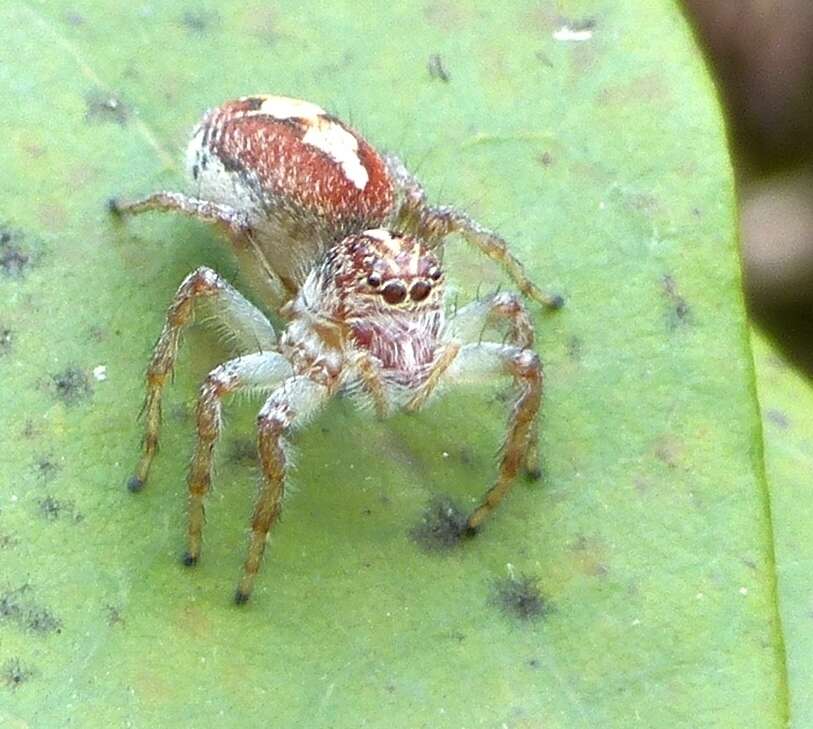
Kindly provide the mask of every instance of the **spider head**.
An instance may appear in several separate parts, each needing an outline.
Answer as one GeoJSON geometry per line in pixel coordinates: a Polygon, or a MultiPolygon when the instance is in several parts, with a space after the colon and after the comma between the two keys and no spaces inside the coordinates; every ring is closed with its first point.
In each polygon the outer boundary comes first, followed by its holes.
{"type": "Polygon", "coordinates": [[[417,311],[439,307],[442,298],[444,277],[439,258],[418,238],[378,228],[345,238],[337,248],[333,264],[333,279],[345,308],[357,312],[380,312],[417,311]]]}

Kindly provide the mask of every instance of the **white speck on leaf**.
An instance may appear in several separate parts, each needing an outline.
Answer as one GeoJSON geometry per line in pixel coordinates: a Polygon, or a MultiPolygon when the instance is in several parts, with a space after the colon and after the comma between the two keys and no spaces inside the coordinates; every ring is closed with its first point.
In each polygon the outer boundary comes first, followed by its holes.
{"type": "Polygon", "coordinates": [[[553,38],[558,41],[567,42],[583,42],[591,39],[593,34],[592,30],[588,29],[579,30],[570,28],[566,25],[563,25],[557,30],[553,32],[553,38]]]}
{"type": "Polygon", "coordinates": [[[105,365],[100,364],[94,368],[92,373],[95,380],[100,381],[105,381],[107,378],[107,369],[105,365]]]}

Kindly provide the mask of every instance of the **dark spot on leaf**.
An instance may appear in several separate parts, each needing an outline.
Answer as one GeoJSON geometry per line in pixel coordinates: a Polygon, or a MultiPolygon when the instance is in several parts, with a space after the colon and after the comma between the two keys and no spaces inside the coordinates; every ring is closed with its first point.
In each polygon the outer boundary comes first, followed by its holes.
{"type": "Polygon", "coordinates": [[[61,632],[62,622],[51,612],[46,608],[37,606],[32,608],[29,613],[27,619],[27,625],[33,632],[46,634],[53,632],[61,632]]]}
{"type": "Polygon", "coordinates": [[[0,593],[0,622],[14,623],[18,627],[42,635],[61,632],[62,622],[49,608],[37,602],[29,585],[25,584],[15,589],[8,589],[0,593]]]}
{"type": "Polygon", "coordinates": [[[0,677],[4,685],[9,688],[15,690],[34,676],[34,671],[22,663],[19,658],[14,657],[5,661],[0,671],[0,677]]]}
{"type": "Polygon", "coordinates": [[[432,79],[437,79],[447,84],[450,80],[450,76],[442,58],[439,54],[431,54],[428,60],[427,67],[429,74],[432,79]]]}
{"type": "Polygon", "coordinates": [[[117,96],[111,93],[96,90],[86,95],[86,109],[85,120],[89,123],[115,123],[125,127],[129,117],[129,109],[117,96]]]}
{"type": "Polygon", "coordinates": [[[783,430],[790,428],[790,422],[787,416],[781,411],[774,409],[766,409],[765,413],[767,420],[783,430]]]}
{"type": "Polygon", "coordinates": [[[0,356],[4,356],[10,353],[12,349],[13,335],[12,331],[9,329],[0,327],[0,356]]]}
{"type": "Polygon", "coordinates": [[[410,530],[410,538],[427,552],[445,551],[457,545],[466,532],[467,517],[448,497],[435,497],[429,504],[422,515],[419,523],[410,530]]]}
{"type": "Polygon", "coordinates": [[[567,346],[567,355],[570,360],[576,362],[581,360],[583,352],[583,342],[580,338],[573,336],[568,339],[567,346]]]}
{"type": "Polygon", "coordinates": [[[71,519],[75,522],[79,522],[84,519],[84,515],[77,511],[73,502],[69,501],[60,500],[50,495],[48,495],[38,502],[41,516],[50,521],[55,521],[61,518],[67,517],[71,519]]]}
{"type": "Polygon", "coordinates": [[[73,11],[66,11],[63,16],[64,20],[70,26],[75,27],[85,24],[85,19],[80,13],[73,11]]]}
{"type": "Polygon", "coordinates": [[[564,16],[559,16],[558,23],[561,26],[566,26],[574,31],[594,30],[597,24],[595,17],[587,17],[579,19],[571,19],[564,16]]]}
{"type": "Polygon", "coordinates": [[[545,66],[549,68],[553,68],[555,66],[551,60],[545,53],[541,51],[537,51],[534,56],[545,66]]]}
{"type": "Polygon", "coordinates": [[[5,533],[0,533],[0,549],[5,549],[10,548],[15,546],[20,542],[17,538],[12,535],[5,533]]]}
{"type": "Polygon", "coordinates": [[[4,225],[0,225],[0,272],[10,278],[22,278],[34,263],[34,256],[22,232],[4,225]]]}
{"type": "Polygon", "coordinates": [[[118,607],[108,603],[105,607],[107,614],[107,623],[112,626],[117,625],[123,625],[125,621],[118,607]]]}
{"type": "Polygon", "coordinates": [[[550,610],[550,606],[539,590],[536,577],[525,575],[498,580],[494,585],[494,601],[506,615],[526,621],[533,620],[545,616],[550,610]]]}
{"type": "Polygon", "coordinates": [[[255,441],[251,438],[246,437],[232,440],[229,446],[227,459],[231,463],[241,466],[252,466],[257,464],[257,450],[255,441]]]}
{"type": "Polygon", "coordinates": [[[74,366],[70,366],[60,373],[52,376],[52,382],[57,398],[61,400],[67,405],[74,405],[89,397],[92,393],[92,389],[88,378],[84,371],[79,368],[74,366]]]}
{"type": "Polygon", "coordinates": [[[529,660],[528,661],[528,666],[531,668],[536,669],[540,668],[541,664],[541,663],[538,658],[533,658],[529,660]]]}
{"type": "Polygon", "coordinates": [[[466,466],[470,466],[478,461],[477,460],[475,451],[469,446],[462,446],[459,451],[459,460],[462,464],[466,466]]]}
{"type": "Polygon", "coordinates": [[[690,315],[690,309],[686,301],[678,291],[676,283],[673,277],[669,275],[664,275],[661,280],[664,293],[671,304],[671,311],[669,319],[669,325],[671,329],[676,329],[678,326],[689,323],[690,315]]]}
{"type": "Polygon", "coordinates": [[[537,162],[544,167],[548,167],[552,165],[554,161],[553,156],[547,151],[536,157],[537,162]]]}
{"type": "Polygon", "coordinates": [[[59,465],[52,460],[49,456],[41,456],[35,461],[34,468],[40,481],[45,482],[51,480],[59,469],[59,465]]]}
{"type": "Polygon", "coordinates": [[[219,22],[219,15],[215,12],[206,12],[198,9],[185,11],[180,22],[192,33],[198,35],[204,35],[211,27],[219,22]]]}

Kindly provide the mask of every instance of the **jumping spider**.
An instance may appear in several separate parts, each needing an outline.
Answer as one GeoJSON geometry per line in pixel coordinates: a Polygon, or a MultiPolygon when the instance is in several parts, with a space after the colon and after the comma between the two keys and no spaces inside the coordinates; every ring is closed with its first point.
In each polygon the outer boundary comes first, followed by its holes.
{"type": "Polygon", "coordinates": [[[313,103],[277,96],[251,96],[232,101],[208,112],[194,131],[185,159],[196,196],[162,191],[135,202],[110,201],[110,210],[119,215],[158,210],[178,212],[211,223],[227,234],[241,267],[265,306],[288,324],[279,336],[265,315],[210,268],[200,267],[183,280],[173,300],[147,370],[143,453],[128,486],[134,492],[142,489],[158,446],[162,391],[173,368],[183,330],[202,307],[242,344],[244,354],[213,369],[201,385],[196,413],[197,441],[188,476],[188,531],[184,565],[194,565],[200,557],[205,495],[210,487],[214,446],[221,433],[221,399],[239,391],[261,390],[267,397],[257,419],[257,444],[263,477],[254,509],[248,553],[236,595],[237,604],[249,599],[271,527],[280,513],[286,477],[286,437],[341,390],[385,416],[397,408],[418,411],[441,385],[513,377],[517,390],[496,482],[467,520],[467,531],[472,534],[507,493],[521,466],[538,478],[537,417],[542,391],[542,369],[533,345],[534,326],[519,297],[505,292],[465,306],[448,321],[444,315],[442,249],[445,236],[459,232],[470,244],[501,264],[524,294],[554,309],[562,305],[561,298],[544,294],[531,282],[503,239],[453,208],[428,206],[422,187],[396,157],[380,154],[352,129],[313,103]],[[508,332],[504,343],[480,341],[485,326],[505,323],[508,332]]]}

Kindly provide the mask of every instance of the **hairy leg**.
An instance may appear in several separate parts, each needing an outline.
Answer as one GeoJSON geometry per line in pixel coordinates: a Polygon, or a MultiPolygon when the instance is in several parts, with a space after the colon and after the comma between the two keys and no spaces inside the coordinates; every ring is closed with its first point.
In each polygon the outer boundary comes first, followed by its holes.
{"type": "Polygon", "coordinates": [[[134,474],[128,481],[128,488],[132,491],[141,490],[147,478],[152,461],[157,450],[161,415],[161,396],[163,388],[174,366],[183,330],[192,319],[197,305],[202,299],[212,304],[210,311],[213,317],[222,322],[233,332],[248,342],[253,342],[256,349],[271,350],[276,346],[276,336],[272,326],[263,314],[215,272],[202,266],[186,277],[179,287],[167,313],[165,325],[155,346],[146,375],[146,396],[142,412],[145,418],[145,433],[143,441],[143,452],[134,474]]]}
{"type": "MultiPolygon", "coordinates": [[[[534,329],[533,322],[519,297],[514,294],[505,292],[492,295],[479,301],[473,302],[462,309],[451,319],[449,326],[453,342],[445,347],[437,358],[425,382],[405,407],[409,411],[415,411],[422,407],[442,380],[444,373],[454,361],[462,343],[479,343],[487,329],[506,322],[508,326],[507,343],[518,349],[530,349],[534,340],[534,329]]],[[[525,473],[532,481],[541,476],[538,446],[538,421],[534,418],[524,456],[525,473]]]]}
{"type": "Polygon", "coordinates": [[[193,197],[177,192],[161,191],[138,200],[122,201],[116,198],[109,199],[108,205],[111,212],[120,216],[126,214],[132,215],[150,211],[174,211],[216,226],[232,237],[239,237],[245,235],[249,229],[245,216],[228,206],[193,197]]]}
{"type": "Polygon", "coordinates": [[[527,452],[529,441],[533,434],[542,396],[542,368],[538,356],[532,350],[491,342],[464,345],[442,375],[442,380],[449,384],[478,383],[492,380],[500,376],[512,376],[518,385],[519,393],[512,408],[497,479],[480,504],[467,519],[468,532],[473,534],[486,517],[495,509],[513,484],[527,452]]]}
{"type": "Polygon", "coordinates": [[[500,264],[523,294],[549,308],[556,309],[563,307],[564,300],[561,296],[545,293],[528,277],[522,264],[511,251],[507,242],[494,232],[481,225],[465,213],[448,206],[432,206],[427,203],[425,193],[419,182],[406,168],[399,158],[393,155],[389,155],[385,158],[399,193],[398,207],[391,224],[398,229],[413,233],[440,246],[445,237],[453,233],[459,233],[468,242],[490,258],[500,264]]]}
{"type": "MultiPolygon", "coordinates": [[[[450,333],[457,341],[468,343],[480,342],[488,329],[498,327],[502,323],[507,324],[508,329],[506,343],[524,349],[529,349],[533,346],[535,334],[533,322],[521,299],[517,295],[507,292],[501,292],[471,303],[459,310],[450,321],[450,333]]],[[[538,420],[535,419],[528,443],[525,459],[525,471],[529,479],[536,480],[541,476],[538,445],[538,420]]]]}
{"type": "Polygon", "coordinates": [[[222,400],[224,396],[241,391],[260,390],[270,390],[294,374],[290,363],[279,352],[261,352],[232,359],[212,370],[201,385],[196,413],[197,437],[195,448],[188,475],[188,519],[187,550],[182,561],[188,566],[195,564],[199,559],[201,547],[201,535],[204,522],[204,498],[211,485],[213,452],[222,430],[222,400]]]}
{"type": "Polygon", "coordinates": [[[112,197],[107,203],[110,210],[115,216],[133,215],[151,211],[176,212],[212,225],[224,233],[234,243],[234,250],[243,266],[246,256],[253,262],[246,267],[247,272],[258,265],[262,272],[260,290],[275,310],[291,297],[291,293],[272,267],[257,241],[245,214],[229,206],[175,192],[161,191],[138,200],[124,201],[112,197]]]}
{"type": "Polygon", "coordinates": [[[265,549],[269,532],[279,515],[283,499],[287,467],[285,451],[285,437],[291,430],[307,421],[328,399],[330,392],[327,387],[304,376],[295,376],[283,383],[267,400],[258,416],[258,450],[262,467],[263,480],[258,493],[252,518],[249,546],[242,576],[235,594],[235,601],[239,604],[245,603],[250,597],[265,549]]]}

